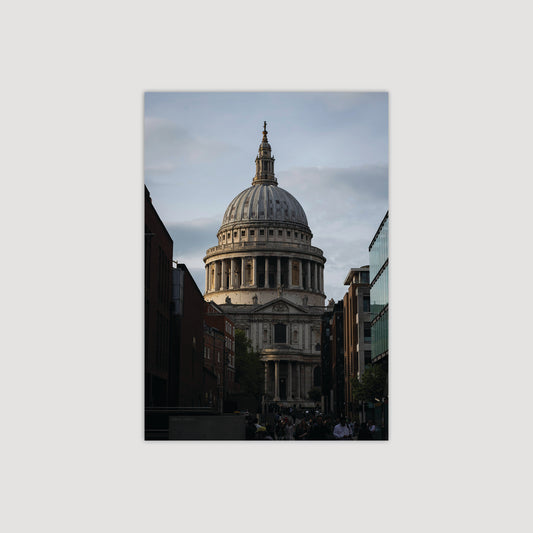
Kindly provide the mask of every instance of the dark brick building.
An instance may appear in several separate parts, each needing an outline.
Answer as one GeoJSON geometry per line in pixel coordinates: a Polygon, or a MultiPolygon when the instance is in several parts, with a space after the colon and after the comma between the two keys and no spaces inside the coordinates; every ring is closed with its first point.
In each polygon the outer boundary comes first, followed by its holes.
{"type": "Polygon", "coordinates": [[[324,397],[324,405],[325,411],[335,413],[336,415],[345,414],[344,389],[344,348],[343,317],[343,302],[341,301],[329,306],[327,311],[323,314],[321,329],[322,351],[321,370],[322,368],[322,393],[324,397]]]}
{"type": "Polygon", "coordinates": [[[170,339],[171,285],[171,271],[173,247],[173,242],[165,227],[152,204],[149,191],[145,186],[145,403],[146,407],[161,406],[166,406],[168,401],[169,387],[170,339]]]}
{"type": "Polygon", "coordinates": [[[169,402],[171,406],[190,407],[208,406],[203,391],[204,319],[204,299],[193,278],[184,264],[176,263],[172,271],[172,308],[171,331],[170,386],[169,402]]]}
{"type": "Polygon", "coordinates": [[[233,321],[227,317],[219,306],[212,302],[206,302],[204,308],[204,368],[207,375],[204,381],[207,386],[209,382],[209,376],[214,376],[216,380],[216,385],[214,389],[212,383],[206,392],[213,403],[217,408],[222,409],[221,399],[235,393],[235,326],[233,321]]]}

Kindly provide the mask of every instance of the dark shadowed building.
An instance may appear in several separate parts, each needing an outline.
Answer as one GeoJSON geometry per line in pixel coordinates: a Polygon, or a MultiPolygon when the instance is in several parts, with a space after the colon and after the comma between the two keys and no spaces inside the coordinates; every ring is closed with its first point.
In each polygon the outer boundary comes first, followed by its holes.
{"type": "Polygon", "coordinates": [[[149,191],[145,186],[145,403],[147,407],[166,406],[168,401],[169,377],[170,336],[171,286],[171,271],[173,247],[173,242],[152,204],[149,191]]]}
{"type": "Polygon", "coordinates": [[[349,286],[348,290],[343,299],[344,315],[344,352],[345,392],[346,414],[351,418],[357,416],[361,418],[361,406],[353,399],[352,382],[354,378],[360,379],[364,373],[365,367],[371,364],[371,322],[369,272],[369,265],[358,268],[352,268],[348,274],[344,283],[349,286]]]}
{"type": "Polygon", "coordinates": [[[331,300],[327,310],[322,317],[322,328],[321,332],[322,346],[322,392],[324,399],[324,410],[338,415],[345,414],[344,373],[344,344],[343,321],[343,301],[335,303],[331,300]]]}
{"type": "Polygon", "coordinates": [[[170,387],[170,406],[193,407],[207,406],[203,392],[203,371],[204,331],[203,327],[204,299],[193,278],[184,264],[176,263],[172,271],[172,305],[170,387]]]}
{"type": "Polygon", "coordinates": [[[205,302],[204,307],[204,369],[207,373],[205,384],[209,383],[209,376],[213,375],[216,379],[215,387],[211,386],[206,391],[211,404],[219,410],[223,411],[223,400],[235,391],[235,327],[233,321],[225,315],[221,308],[213,302],[205,302]]]}

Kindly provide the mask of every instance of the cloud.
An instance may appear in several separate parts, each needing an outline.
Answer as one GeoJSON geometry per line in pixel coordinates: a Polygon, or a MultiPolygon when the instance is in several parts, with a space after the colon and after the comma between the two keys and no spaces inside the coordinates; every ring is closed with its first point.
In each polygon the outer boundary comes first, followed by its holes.
{"type": "Polygon", "coordinates": [[[307,215],[309,224],[314,236],[312,244],[322,249],[327,260],[325,271],[325,288],[328,298],[341,299],[346,291],[343,282],[350,268],[369,264],[368,247],[388,208],[388,167],[384,165],[366,165],[346,168],[320,167],[294,168],[281,173],[279,177],[280,185],[286,187],[301,203],[307,215]]]}
{"type": "Polygon", "coordinates": [[[167,173],[190,164],[197,164],[208,159],[216,159],[227,151],[232,149],[231,145],[218,139],[210,139],[197,137],[189,131],[170,120],[152,117],[146,117],[144,123],[145,148],[144,155],[145,172],[150,173],[167,173]]]}
{"type": "Polygon", "coordinates": [[[166,227],[173,240],[173,251],[174,259],[180,262],[185,262],[190,270],[200,267],[202,259],[208,247],[217,245],[217,232],[220,226],[222,217],[218,216],[207,218],[201,218],[189,221],[170,224],[166,227]]]}
{"type": "Polygon", "coordinates": [[[330,201],[347,198],[347,194],[350,201],[377,201],[388,198],[388,165],[363,165],[355,167],[344,168],[326,167],[307,167],[293,168],[286,171],[279,172],[279,178],[280,186],[285,186],[291,190],[298,190],[301,197],[307,197],[325,198],[319,194],[323,191],[327,191],[326,198],[330,201]]]}

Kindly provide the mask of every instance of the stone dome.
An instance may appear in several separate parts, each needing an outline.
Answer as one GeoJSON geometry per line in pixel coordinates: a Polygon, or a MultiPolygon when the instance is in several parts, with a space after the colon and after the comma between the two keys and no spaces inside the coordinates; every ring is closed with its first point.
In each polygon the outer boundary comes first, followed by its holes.
{"type": "Polygon", "coordinates": [[[219,305],[236,305],[253,306],[262,305],[281,298],[305,308],[316,306],[322,307],[324,302],[323,272],[326,259],[320,249],[311,245],[313,236],[304,210],[300,204],[290,193],[278,186],[274,171],[274,161],[268,141],[265,121],[262,140],[256,160],[256,172],[251,185],[236,196],[228,205],[217,234],[218,244],[208,249],[204,258],[206,266],[206,296],[219,305]]]}
{"type": "Polygon", "coordinates": [[[309,231],[306,215],[300,203],[288,192],[275,184],[256,183],[239,194],[231,201],[226,210],[223,219],[221,229],[228,225],[239,223],[260,222],[268,222],[291,223],[303,226],[309,231]]]}

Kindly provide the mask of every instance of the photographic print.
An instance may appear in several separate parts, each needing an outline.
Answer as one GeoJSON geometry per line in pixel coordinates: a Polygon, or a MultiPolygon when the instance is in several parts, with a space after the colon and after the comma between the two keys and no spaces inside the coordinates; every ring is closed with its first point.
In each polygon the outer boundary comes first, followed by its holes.
{"type": "Polygon", "coordinates": [[[388,94],[384,92],[147,92],[144,105],[145,261],[145,440],[162,440],[345,441],[388,440],[388,214],[388,94]]]}

